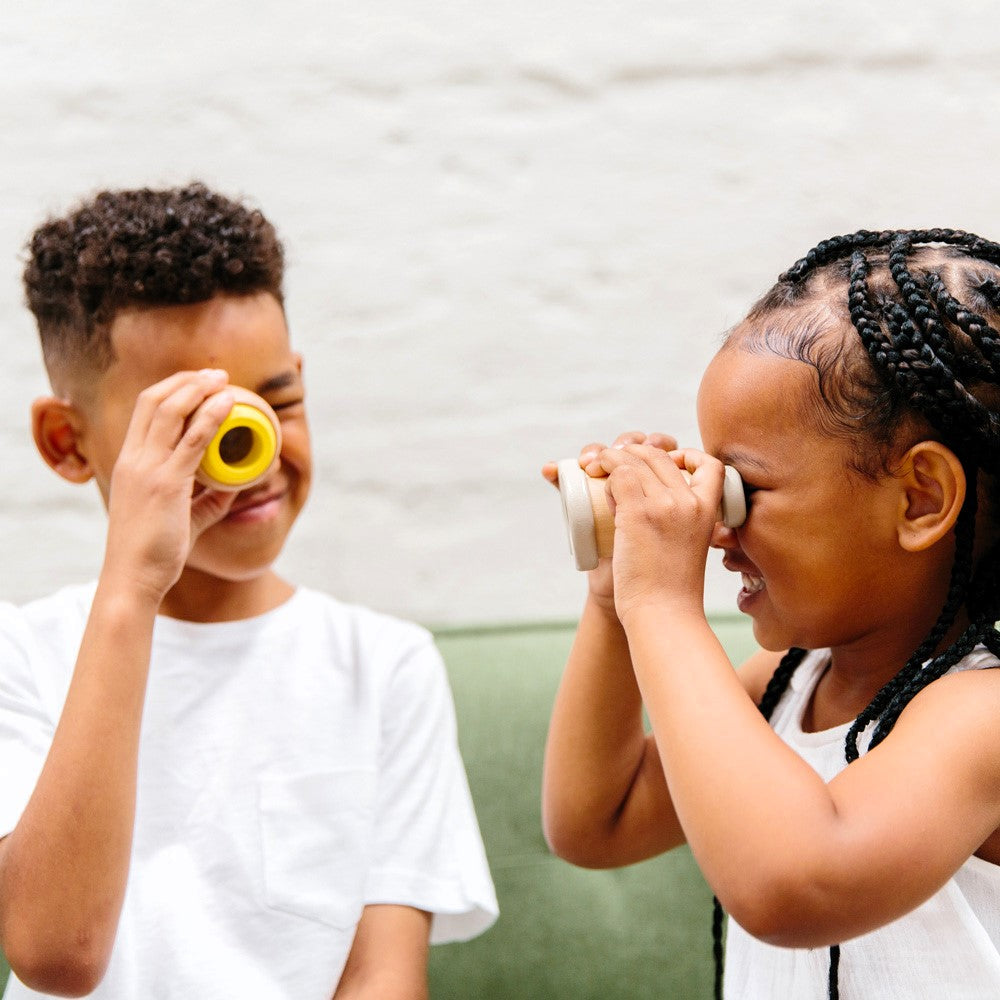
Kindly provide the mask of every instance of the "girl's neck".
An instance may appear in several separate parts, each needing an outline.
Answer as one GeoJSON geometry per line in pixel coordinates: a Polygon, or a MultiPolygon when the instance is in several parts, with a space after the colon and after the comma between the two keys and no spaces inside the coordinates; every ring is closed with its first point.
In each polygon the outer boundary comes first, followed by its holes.
{"type": "MultiPolygon", "coordinates": [[[[909,635],[900,635],[895,642],[858,642],[832,649],[829,662],[817,684],[803,717],[803,726],[808,731],[823,731],[854,720],[871,702],[880,689],[901,670],[929,630],[915,640],[909,635]]],[[[968,625],[968,618],[963,611],[931,655],[941,653],[957,640],[968,625]]]]}

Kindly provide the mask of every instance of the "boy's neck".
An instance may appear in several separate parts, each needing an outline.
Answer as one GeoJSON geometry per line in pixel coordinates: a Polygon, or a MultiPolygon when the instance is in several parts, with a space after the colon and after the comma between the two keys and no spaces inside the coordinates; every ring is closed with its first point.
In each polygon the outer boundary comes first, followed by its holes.
{"type": "Polygon", "coordinates": [[[294,587],[271,570],[248,580],[230,581],[187,567],[177,582],[164,598],[159,610],[160,615],[187,621],[208,623],[240,620],[258,616],[274,609],[289,599],[294,592],[294,587]]]}

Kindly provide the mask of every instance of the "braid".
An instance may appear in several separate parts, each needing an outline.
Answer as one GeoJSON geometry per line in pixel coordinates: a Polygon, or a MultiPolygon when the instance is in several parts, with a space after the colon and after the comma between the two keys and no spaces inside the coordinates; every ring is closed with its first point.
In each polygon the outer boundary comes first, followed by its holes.
{"type": "Polygon", "coordinates": [[[974,620],[993,623],[1000,619],[1000,541],[982,555],[975,571],[969,588],[968,603],[971,616],[974,620]]]}
{"type": "Polygon", "coordinates": [[[888,231],[873,232],[861,230],[853,234],[834,237],[820,243],[779,277],[780,282],[794,283],[801,282],[808,274],[825,265],[846,257],[855,250],[859,250],[886,247],[897,237],[904,236],[914,243],[939,243],[961,247],[977,258],[996,264],[1000,262],[1000,246],[973,234],[958,230],[944,229],[928,229],[930,230],[888,231]]]}
{"type": "Polygon", "coordinates": [[[969,353],[956,359],[957,367],[963,373],[983,380],[995,380],[1000,366],[1000,334],[981,316],[970,310],[949,293],[939,273],[930,271],[926,279],[928,290],[938,308],[951,322],[965,333],[980,355],[969,353]]]}
{"type": "Polygon", "coordinates": [[[712,932],[714,972],[714,1000],[722,1000],[724,963],[723,931],[724,911],[717,897],[713,896],[712,932]]]}
{"type": "Polygon", "coordinates": [[[792,676],[804,658],[806,650],[794,647],[785,653],[774,672],[767,685],[758,706],[759,710],[765,719],[769,720],[780,699],[787,688],[792,676]]]}
{"type": "MultiPolygon", "coordinates": [[[[849,763],[859,758],[858,741],[862,732],[873,720],[880,720],[869,749],[885,738],[904,707],[915,694],[939,675],[931,676],[933,664],[924,665],[953,624],[958,613],[966,600],[970,579],[976,505],[975,498],[975,479],[973,475],[970,491],[956,524],[956,555],[952,567],[948,594],[943,608],[933,628],[900,671],[877,693],[872,701],[854,721],[845,739],[845,758],[849,763]],[[918,687],[918,678],[927,678],[918,687]],[[886,727],[885,719],[892,717],[886,727]]],[[[960,656],[946,664],[942,673],[959,660],[960,656]]]]}
{"type": "Polygon", "coordinates": [[[839,972],[840,954],[841,950],[839,945],[832,945],[829,950],[830,952],[830,957],[828,979],[828,1000],[839,1000],[839,972]]]}
{"type": "MultiPolygon", "coordinates": [[[[789,684],[793,674],[804,658],[806,650],[793,647],[786,652],[769,680],[758,706],[759,710],[765,719],[769,719],[789,684]]],[[[714,972],[714,1000],[722,1000],[722,992],[724,961],[723,934],[724,911],[717,897],[713,896],[713,910],[712,929],[714,972]]]]}

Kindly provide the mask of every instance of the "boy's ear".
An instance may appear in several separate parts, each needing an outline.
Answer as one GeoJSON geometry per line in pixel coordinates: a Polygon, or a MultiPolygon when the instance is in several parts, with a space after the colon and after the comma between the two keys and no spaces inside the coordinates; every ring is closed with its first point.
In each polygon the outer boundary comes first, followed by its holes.
{"type": "Polygon", "coordinates": [[[927,440],[912,446],[902,460],[897,475],[901,485],[897,531],[900,543],[906,551],[916,552],[928,549],[953,529],[965,499],[966,491],[966,477],[961,463],[951,450],[939,442],[927,440]]]}
{"type": "Polygon", "coordinates": [[[77,485],[91,480],[93,473],[89,462],[79,449],[79,441],[81,421],[80,414],[71,403],[52,397],[43,397],[34,401],[31,410],[33,436],[36,446],[46,463],[65,479],[77,485]]]}

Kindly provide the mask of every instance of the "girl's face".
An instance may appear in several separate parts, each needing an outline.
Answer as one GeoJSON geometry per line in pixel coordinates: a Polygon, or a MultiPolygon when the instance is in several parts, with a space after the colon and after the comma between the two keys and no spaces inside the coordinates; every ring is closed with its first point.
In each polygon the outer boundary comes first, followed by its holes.
{"type": "Polygon", "coordinates": [[[893,635],[898,642],[900,623],[914,620],[915,646],[933,622],[944,598],[944,593],[926,594],[927,582],[898,544],[896,527],[900,501],[898,481],[886,473],[873,482],[849,467],[851,443],[822,434],[808,415],[808,395],[818,393],[816,370],[805,363],[742,349],[737,338],[721,350],[708,367],[699,391],[698,415],[705,450],[738,470],[749,495],[749,516],[738,530],[717,526],[712,544],[724,551],[723,565],[743,576],[737,605],[753,619],[756,640],[766,649],[862,646],[893,635]]]}

